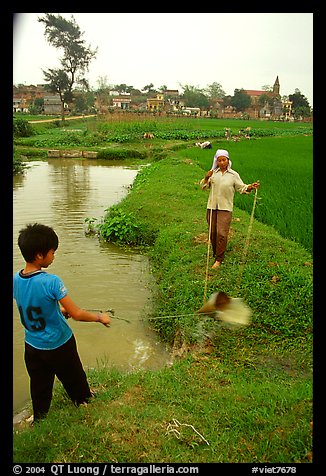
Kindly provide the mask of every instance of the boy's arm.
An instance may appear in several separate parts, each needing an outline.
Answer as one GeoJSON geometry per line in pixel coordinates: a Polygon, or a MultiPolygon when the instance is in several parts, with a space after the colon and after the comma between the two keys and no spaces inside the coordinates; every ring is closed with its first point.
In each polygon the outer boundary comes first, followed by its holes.
{"type": "Polygon", "coordinates": [[[104,313],[97,312],[97,313],[85,310],[78,307],[67,294],[66,296],[59,301],[60,305],[60,308],[63,307],[65,311],[65,313],[72,317],[75,321],[94,322],[100,322],[104,325],[108,326],[111,322],[108,314],[104,313]]]}
{"type": "Polygon", "coordinates": [[[70,318],[71,317],[65,308],[62,306],[60,302],[59,301],[60,311],[66,319],[70,318]]]}

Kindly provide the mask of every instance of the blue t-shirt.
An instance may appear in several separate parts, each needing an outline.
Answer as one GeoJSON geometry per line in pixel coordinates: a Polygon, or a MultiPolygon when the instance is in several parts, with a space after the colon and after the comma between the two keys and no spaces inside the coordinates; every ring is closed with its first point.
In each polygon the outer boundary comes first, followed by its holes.
{"type": "Polygon", "coordinates": [[[22,323],[25,328],[25,341],[32,346],[38,349],[45,350],[50,350],[55,349],[67,342],[72,335],[72,331],[63,315],[62,315],[58,301],[67,295],[67,290],[62,281],[58,276],[42,271],[24,275],[21,270],[15,274],[13,280],[13,296],[16,301],[22,323]]]}

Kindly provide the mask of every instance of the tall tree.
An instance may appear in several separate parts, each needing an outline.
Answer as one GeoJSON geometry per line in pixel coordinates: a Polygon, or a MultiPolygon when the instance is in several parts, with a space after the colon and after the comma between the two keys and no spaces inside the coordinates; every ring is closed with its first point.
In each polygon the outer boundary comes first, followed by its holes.
{"type": "Polygon", "coordinates": [[[301,116],[303,117],[307,117],[311,116],[311,109],[307,98],[302,94],[301,94],[300,90],[296,88],[294,94],[289,95],[289,100],[292,101],[292,109],[294,113],[294,116],[297,118],[301,116]]]}
{"type": "Polygon", "coordinates": [[[93,50],[88,46],[85,45],[85,41],[82,37],[84,33],[82,33],[72,14],[70,21],[59,15],[48,13],[43,17],[39,17],[38,21],[45,24],[45,36],[48,42],[54,47],[63,51],[63,55],[60,60],[61,68],[43,70],[45,80],[49,83],[46,89],[59,94],[61,103],[61,112],[62,120],[64,120],[64,102],[70,103],[73,97],[72,90],[75,83],[82,83],[85,85],[87,82],[84,75],[88,70],[90,62],[96,55],[97,49],[93,50]]]}
{"type": "Polygon", "coordinates": [[[209,101],[206,95],[204,94],[203,89],[197,87],[192,85],[183,85],[179,84],[183,90],[182,97],[184,101],[186,106],[191,107],[198,107],[203,110],[208,109],[209,103],[209,101]]]}
{"type": "Polygon", "coordinates": [[[274,97],[271,96],[267,94],[263,94],[259,97],[258,102],[258,104],[263,107],[265,104],[269,104],[267,105],[272,106],[274,102],[274,97]]]}
{"type": "Polygon", "coordinates": [[[208,85],[207,86],[204,90],[204,91],[208,96],[209,98],[214,100],[219,99],[223,99],[225,96],[226,95],[220,83],[214,82],[212,84],[208,85]]]}
{"type": "Polygon", "coordinates": [[[235,89],[234,91],[234,95],[231,100],[231,106],[233,106],[236,110],[237,111],[244,111],[249,107],[251,103],[251,99],[249,95],[242,89],[235,89]]]}
{"type": "Polygon", "coordinates": [[[154,84],[152,83],[149,84],[144,86],[142,90],[142,91],[146,92],[146,90],[148,95],[154,92],[156,92],[156,90],[154,88],[154,84]]]}
{"type": "Polygon", "coordinates": [[[121,94],[131,93],[132,89],[133,91],[133,86],[122,83],[123,84],[118,84],[114,86],[115,90],[116,90],[121,94]]]}

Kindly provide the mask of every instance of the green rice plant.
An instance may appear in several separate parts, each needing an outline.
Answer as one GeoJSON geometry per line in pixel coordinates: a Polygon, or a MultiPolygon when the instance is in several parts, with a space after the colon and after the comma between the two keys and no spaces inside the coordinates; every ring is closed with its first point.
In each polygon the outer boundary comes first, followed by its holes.
{"type": "MultiPolygon", "coordinates": [[[[250,183],[259,179],[261,186],[258,193],[257,206],[255,212],[255,217],[262,222],[275,227],[281,235],[302,244],[307,250],[312,251],[312,225],[313,219],[312,215],[313,207],[312,203],[313,195],[312,166],[313,168],[312,136],[285,136],[246,141],[236,143],[227,141],[214,145],[212,150],[200,151],[194,148],[192,151],[188,150],[187,155],[194,158],[205,170],[209,170],[212,164],[215,148],[224,148],[228,150],[233,164],[233,169],[237,171],[245,183],[250,183]]],[[[253,192],[251,197],[235,193],[234,205],[250,213],[253,206],[253,192]]]]}

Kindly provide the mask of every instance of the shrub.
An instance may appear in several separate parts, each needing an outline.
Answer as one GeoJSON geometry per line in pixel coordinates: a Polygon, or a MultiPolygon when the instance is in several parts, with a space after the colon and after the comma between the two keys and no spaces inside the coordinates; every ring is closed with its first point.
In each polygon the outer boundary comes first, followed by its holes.
{"type": "Polygon", "coordinates": [[[133,216],[122,211],[113,206],[109,209],[106,209],[107,213],[104,223],[99,225],[100,236],[107,241],[119,242],[129,244],[137,244],[138,240],[137,235],[138,227],[133,216]]]}
{"type": "Polygon", "coordinates": [[[14,118],[13,123],[13,133],[14,137],[29,137],[35,134],[35,132],[31,124],[29,124],[27,120],[22,119],[18,119],[14,118]]]}
{"type": "Polygon", "coordinates": [[[99,159],[116,160],[130,158],[136,158],[143,159],[147,157],[147,155],[145,152],[141,152],[136,150],[120,149],[103,149],[98,152],[97,158],[99,159]]]}
{"type": "Polygon", "coordinates": [[[141,246],[146,245],[152,245],[155,241],[157,233],[150,225],[145,225],[138,222],[136,224],[136,217],[131,213],[126,212],[122,209],[119,209],[117,205],[115,205],[110,208],[105,210],[107,213],[104,219],[103,223],[94,226],[94,223],[89,223],[89,227],[97,230],[101,239],[125,245],[141,246]]]}

